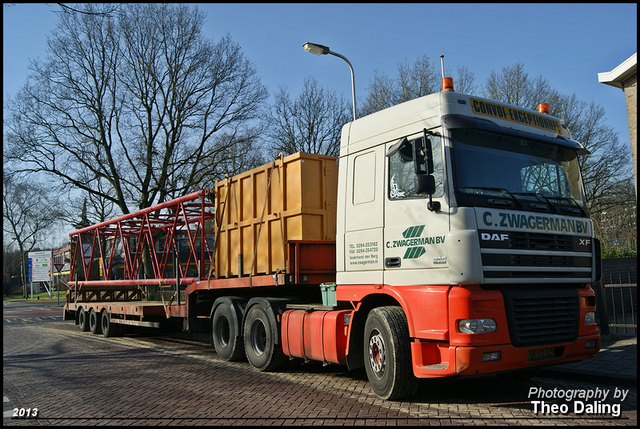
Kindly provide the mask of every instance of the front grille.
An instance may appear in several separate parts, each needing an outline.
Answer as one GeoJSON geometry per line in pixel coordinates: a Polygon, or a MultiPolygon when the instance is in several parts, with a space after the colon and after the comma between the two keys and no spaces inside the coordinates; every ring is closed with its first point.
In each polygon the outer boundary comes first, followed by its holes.
{"type": "Polygon", "coordinates": [[[577,289],[551,289],[537,290],[503,289],[506,313],[511,341],[514,346],[521,347],[558,344],[575,341],[578,335],[579,313],[579,297],[577,289]]]}
{"type": "Polygon", "coordinates": [[[538,254],[534,255],[526,254],[501,254],[483,253],[482,258],[483,266],[487,267],[494,266],[517,266],[546,267],[576,267],[591,268],[591,256],[582,257],[570,256],[564,256],[549,254],[538,254]]]}
{"type": "Polygon", "coordinates": [[[573,238],[569,236],[553,234],[540,234],[516,232],[510,232],[511,240],[510,244],[512,249],[533,250],[560,251],[574,251],[573,238]]]}
{"type": "Polygon", "coordinates": [[[592,277],[592,242],[590,237],[571,235],[549,234],[507,231],[499,232],[486,231],[479,231],[483,270],[486,283],[501,283],[507,281],[534,281],[538,279],[548,279],[563,280],[575,282],[589,282],[592,277]]]}

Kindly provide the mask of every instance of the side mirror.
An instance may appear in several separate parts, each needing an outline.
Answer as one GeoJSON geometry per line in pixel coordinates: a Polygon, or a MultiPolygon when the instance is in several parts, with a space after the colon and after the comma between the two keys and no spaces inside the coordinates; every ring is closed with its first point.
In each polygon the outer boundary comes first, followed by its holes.
{"type": "Polygon", "coordinates": [[[424,142],[423,140],[415,140],[413,143],[413,151],[414,167],[414,171],[416,175],[420,175],[429,174],[424,142]]]}
{"type": "Polygon", "coordinates": [[[427,138],[425,129],[423,140],[415,140],[413,144],[414,156],[414,167],[416,175],[425,174],[433,174],[433,161],[431,145],[431,141],[427,138]]]}
{"type": "Polygon", "coordinates": [[[419,174],[414,177],[415,191],[419,195],[429,194],[434,194],[436,190],[435,180],[434,176],[425,174],[419,174]]]}
{"type": "Polygon", "coordinates": [[[423,128],[423,139],[419,140],[414,143],[414,149],[415,171],[416,175],[414,181],[416,193],[420,195],[426,194],[430,197],[427,206],[430,211],[436,211],[440,210],[440,202],[433,202],[432,196],[436,191],[435,179],[433,175],[434,170],[433,163],[432,147],[430,139],[427,136],[427,130],[423,128]]]}

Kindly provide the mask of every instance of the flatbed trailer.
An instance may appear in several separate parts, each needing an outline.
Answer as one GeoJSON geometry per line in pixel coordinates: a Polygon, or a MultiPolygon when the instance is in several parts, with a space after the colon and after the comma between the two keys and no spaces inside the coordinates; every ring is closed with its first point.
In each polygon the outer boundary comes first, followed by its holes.
{"type": "MultiPolygon", "coordinates": [[[[198,324],[198,320],[208,320],[211,316],[210,311],[197,311],[197,297],[207,294],[213,296],[226,295],[235,291],[241,294],[251,290],[255,295],[260,295],[257,289],[269,290],[274,288],[307,287],[309,280],[315,285],[322,281],[333,281],[336,275],[332,274],[335,256],[335,243],[328,241],[306,241],[298,240],[288,242],[289,258],[294,265],[293,272],[258,276],[203,280],[195,281],[181,291],[174,286],[180,280],[166,279],[154,283],[169,284],[174,291],[170,300],[154,301],[143,300],[145,281],[138,280],[141,284],[131,285],[129,281],[94,281],[92,285],[81,284],[69,292],[63,312],[63,320],[74,320],[82,330],[94,333],[101,333],[106,337],[115,336],[118,328],[110,325],[125,325],[157,328],[180,321],[186,331],[198,324]],[[306,265],[300,261],[313,261],[312,266],[306,265]],[[300,284],[302,277],[305,284],[300,284]],[[181,302],[181,295],[185,297],[181,302]]],[[[318,303],[309,308],[331,308],[318,303]]],[[[321,297],[319,288],[316,295],[321,297]]]]}
{"type": "MultiPolygon", "coordinates": [[[[77,319],[80,326],[81,330],[96,333],[101,333],[106,337],[111,337],[117,333],[111,330],[118,327],[110,325],[124,325],[156,328],[160,328],[161,324],[158,320],[165,318],[175,317],[173,312],[160,301],[129,301],[127,302],[107,302],[103,303],[91,302],[68,303],[65,308],[65,320],[75,320],[74,314],[78,314],[77,319]],[[105,312],[108,316],[108,319],[104,320],[102,318],[105,312]],[[169,311],[169,317],[166,316],[169,311]],[[96,318],[91,320],[92,316],[96,318]]],[[[174,305],[174,309],[183,308],[183,306],[178,307],[174,305]]]]}

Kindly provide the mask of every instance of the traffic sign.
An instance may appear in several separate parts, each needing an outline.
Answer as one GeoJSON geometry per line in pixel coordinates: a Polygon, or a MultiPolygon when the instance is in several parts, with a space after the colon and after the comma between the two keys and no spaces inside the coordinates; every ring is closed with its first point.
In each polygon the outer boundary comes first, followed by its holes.
{"type": "Polygon", "coordinates": [[[29,252],[28,257],[30,261],[30,282],[47,282],[51,280],[52,252],[50,251],[39,251],[35,252],[29,252]]]}

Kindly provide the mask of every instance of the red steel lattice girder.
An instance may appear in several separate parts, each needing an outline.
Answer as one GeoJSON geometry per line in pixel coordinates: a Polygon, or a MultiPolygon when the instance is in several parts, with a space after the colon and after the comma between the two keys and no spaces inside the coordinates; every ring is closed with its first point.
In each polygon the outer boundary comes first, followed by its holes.
{"type": "MultiPolygon", "coordinates": [[[[172,250],[174,255],[180,255],[179,240],[186,240],[189,248],[186,262],[182,260],[174,268],[179,270],[180,284],[187,284],[200,280],[206,276],[214,254],[213,246],[207,239],[205,222],[214,220],[214,204],[206,201],[210,190],[204,189],[188,195],[69,233],[72,250],[71,273],[76,272],[75,267],[79,265],[83,280],[70,279],[70,285],[87,286],[176,285],[176,277],[167,278],[167,267],[174,262],[170,257],[172,250]],[[138,274],[143,265],[143,251],[146,246],[149,254],[153,278],[140,279],[138,274]],[[85,280],[91,277],[91,264],[97,257],[102,263],[102,272],[99,280],[85,280]],[[124,279],[113,279],[113,269],[122,265],[124,279]],[[122,262],[116,257],[118,240],[122,247],[122,262]],[[188,276],[188,269],[194,265],[198,271],[198,276],[188,276]],[[163,239],[160,248],[155,247],[158,236],[163,239]],[[110,248],[105,249],[106,244],[110,242],[110,248]],[[135,243],[132,247],[132,238],[135,243]]],[[[210,239],[214,238],[211,232],[210,239]]]]}

